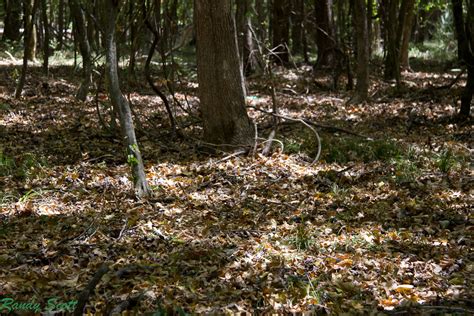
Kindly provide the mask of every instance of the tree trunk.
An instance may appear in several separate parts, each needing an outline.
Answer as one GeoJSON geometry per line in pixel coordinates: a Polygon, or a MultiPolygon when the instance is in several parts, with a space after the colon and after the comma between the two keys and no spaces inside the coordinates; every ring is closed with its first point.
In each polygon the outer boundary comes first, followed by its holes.
{"type": "Polygon", "coordinates": [[[464,23],[463,8],[463,4],[462,0],[452,0],[452,5],[454,21],[458,46],[458,57],[460,61],[466,65],[468,73],[467,82],[461,97],[461,107],[459,112],[459,116],[464,118],[469,116],[473,92],[474,92],[474,41],[473,36],[474,28],[472,15],[474,14],[474,1],[470,0],[468,8],[467,21],[464,23]]]}
{"type": "Polygon", "coordinates": [[[74,22],[75,31],[75,35],[79,44],[79,49],[82,57],[83,71],[83,78],[80,86],[76,94],[76,98],[81,101],[85,101],[87,97],[92,80],[91,78],[92,72],[92,64],[89,41],[87,35],[86,20],[84,11],[79,4],[78,0],[69,0],[69,5],[71,10],[71,14],[74,22]]]}
{"type": "Polygon", "coordinates": [[[409,44],[411,35],[411,31],[413,26],[414,14],[415,4],[415,0],[407,0],[407,6],[405,16],[405,23],[403,24],[402,35],[402,40],[400,50],[400,65],[401,69],[406,70],[410,70],[409,59],[409,44]]]}
{"type": "Polygon", "coordinates": [[[25,17],[24,22],[24,43],[23,64],[21,74],[19,79],[15,93],[15,98],[19,98],[23,90],[26,79],[26,75],[28,66],[28,47],[27,43],[29,43],[31,37],[34,30],[33,25],[34,17],[37,11],[39,4],[39,0],[34,0],[33,4],[29,1],[25,1],[23,4],[24,13],[25,17]]]}
{"type": "Polygon", "coordinates": [[[372,46],[373,42],[373,6],[374,0],[367,0],[367,30],[369,45],[369,60],[371,59],[373,48],[372,46]]]}
{"type": "Polygon", "coordinates": [[[4,31],[2,41],[9,40],[14,42],[19,40],[21,35],[20,30],[21,24],[21,20],[22,2],[19,0],[5,0],[5,7],[6,15],[4,21],[4,31]]]}
{"type": "MultiPolygon", "coordinates": [[[[26,51],[27,59],[30,61],[35,61],[36,57],[37,34],[36,33],[36,11],[38,10],[33,10],[35,11],[28,15],[25,14],[24,18],[26,19],[26,26],[27,24],[29,29],[31,27],[32,30],[28,37],[28,41],[24,44],[26,44],[26,51]]],[[[36,6],[32,3],[39,1],[33,0],[25,0],[23,5],[27,7],[26,2],[30,8],[34,8],[36,6]]]]}
{"type": "Polygon", "coordinates": [[[137,34],[138,27],[135,16],[135,10],[134,1],[129,1],[129,14],[130,36],[130,55],[128,71],[128,82],[136,82],[136,70],[135,72],[136,65],[136,61],[137,45],[138,41],[137,34]]]}
{"type": "Polygon", "coordinates": [[[253,29],[252,24],[252,20],[251,16],[247,15],[246,18],[245,26],[244,30],[245,34],[244,51],[244,74],[247,75],[252,73],[261,71],[261,69],[258,60],[257,53],[256,55],[257,50],[255,46],[254,36],[252,32],[253,29]]]}
{"type": "Polygon", "coordinates": [[[289,22],[289,17],[290,5],[288,0],[273,0],[272,15],[272,46],[274,54],[272,58],[276,63],[281,64],[287,64],[289,61],[289,54],[288,50],[289,42],[289,31],[290,27],[289,22]]]}
{"type": "Polygon", "coordinates": [[[194,12],[197,40],[197,58],[200,106],[203,120],[205,141],[217,145],[222,145],[224,149],[252,146],[254,142],[254,128],[247,114],[245,106],[245,92],[243,75],[240,67],[234,21],[232,17],[230,0],[195,0],[194,12]]]}
{"type": "Polygon", "coordinates": [[[385,60],[385,67],[384,78],[387,80],[395,79],[398,86],[400,83],[399,50],[399,46],[397,42],[397,30],[398,28],[397,17],[399,2],[399,0],[387,0],[381,5],[385,4],[385,8],[388,8],[388,12],[385,12],[384,17],[384,25],[385,37],[384,46],[386,55],[385,60]]]}
{"type": "Polygon", "coordinates": [[[267,38],[266,26],[265,25],[267,20],[267,16],[265,13],[265,9],[264,0],[255,0],[255,9],[257,17],[256,34],[257,37],[260,42],[265,43],[267,38]]]}
{"type": "Polygon", "coordinates": [[[41,4],[42,18],[44,34],[43,55],[43,70],[47,76],[49,72],[49,66],[50,44],[50,33],[49,28],[50,28],[48,16],[48,9],[47,0],[41,0],[41,4]]]}
{"type": "Polygon", "coordinates": [[[106,75],[108,86],[109,97],[114,107],[118,111],[122,133],[127,150],[127,159],[132,168],[132,172],[135,191],[138,197],[145,197],[149,195],[149,189],[146,178],[143,162],[136,138],[129,104],[123,96],[120,88],[117,65],[117,61],[116,32],[115,25],[120,5],[120,0],[103,0],[104,27],[106,48],[106,75]]]}
{"type": "Polygon", "coordinates": [[[357,71],[356,69],[357,76],[356,93],[354,101],[362,102],[366,100],[368,95],[369,81],[369,73],[368,69],[369,65],[369,45],[367,25],[367,9],[365,4],[365,0],[355,0],[354,7],[354,20],[356,36],[357,50],[357,71]]]}
{"type": "Polygon", "coordinates": [[[57,44],[57,48],[58,50],[62,50],[64,42],[64,19],[65,1],[67,0],[59,0],[58,3],[57,27],[57,34],[56,38],[57,44]]]}
{"type": "Polygon", "coordinates": [[[291,12],[291,26],[292,50],[293,54],[299,54],[303,52],[303,34],[304,26],[303,28],[304,22],[304,4],[305,4],[304,0],[293,0],[293,6],[291,12]]]}
{"type": "Polygon", "coordinates": [[[244,53],[245,31],[245,27],[247,8],[247,0],[240,0],[236,2],[236,8],[235,17],[236,29],[238,45],[239,56],[241,65],[243,70],[244,64],[244,53]]]}
{"type": "Polygon", "coordinates": [[[334,57],[334,49],[336,46],[335,31],[333,19],[333,0],[315,0],[315,4],[316,32],[316,43],[318,54],[317,67],[321,68],[328,67],[332,67],[334,57]]]}

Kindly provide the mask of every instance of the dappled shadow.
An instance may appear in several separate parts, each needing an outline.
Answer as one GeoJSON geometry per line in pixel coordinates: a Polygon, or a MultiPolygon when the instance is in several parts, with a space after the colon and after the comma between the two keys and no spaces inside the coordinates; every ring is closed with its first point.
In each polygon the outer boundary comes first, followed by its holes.
{"type": "MultiPolygon", "coordinates": [[[[430,309],[407,305],[409,301],[424,301],[424,305],[472,307],[469,295],[469,241],[464,234],[469,228],[467,187],[446,181],[447,176],[436,172],[427,180],[399,181],[390,159],[396,157],[352,159],[342,162],[321,162],[311,166],[298,154],[277,153],[270,157],[237,157],[223,161],[199,154],[193,145],[157,134],[165,139],[162,143],[146,133],[140,135],[140,144],[147,166],[147,176],[153,190],[152,198],[138,202],[130,191],[129,171],[122,156],[123,148],[117,137],[101,131],[93,104],[76,104],[69,96],[61,99],[46,95],[19,100],[1,99],[11,108],[2,110],[2,151],[22,165],[27,152],[46,158],[40,174],[2,177],[2,186],[19,189],[18,195],[3,201],[0,220],[0,263],[6,268],[0,271],[0,291],[21,300],[36,298],[44,304],[47,297],[58,296],[66,300],[75,298],[104,262],[114,269],[103,278],[88,306],[93,313],[108,310],[130,295],[143,294],[138,308],[139,312],[159,310],[160,306],[172,313],[179,307],[190,313],[293,312],[310,309],[314,314],[368,313],[382,310],[382,306],[395,308],[392,313],[432,313],[430,309]]],[[[347,107],[340,98],[334,105],[332,97],[345,97],[334,93],[321,107],[317,98],[304,104],[316,113],[330,112],[331,122],[402,141],[421,142],[421,128],[413,127],[411,139],[402,127],[411,115],[404,105],[371,104],[347,107]]],[[[427,132],[443,141],[451,139],[445,130],[451,123],[439,123],[428,118],[432,128],[427,132]]],[[[295,111],[309,111],[295,99],[285,104],[295,111]]],[[[291,86],[281,97],[298,94],[301,87],[291,86]]],[[[149,111],[151,107],[142,101],[137,102],[137,111],[149,111]]],[[[155,128],[165,127],[164,118],[157,118],[155,128]]],[[[441,104],[435,104],[438,113],[443,110],[441,104]]]]}

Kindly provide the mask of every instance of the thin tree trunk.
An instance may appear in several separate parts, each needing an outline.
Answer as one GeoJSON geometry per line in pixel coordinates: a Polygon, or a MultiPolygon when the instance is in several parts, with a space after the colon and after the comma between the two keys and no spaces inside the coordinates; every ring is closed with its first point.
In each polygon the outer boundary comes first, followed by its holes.
{"type": "Polygon", "coordinates": [[[399,48],[397,42],[397,13],[399,4],[399,0],[387,0],[385,3],[388,8],[388,12],[385,12],[384,27],[386,41],[385,46],[386,53],[385,62],[385,69],[384,76],[386,80],[395,79],[397,83],[397,87],[399,85],[401,80],[400,76],[399,55],[399,48]]]}
{"type": "Polygon", "coordinates": [[[331,67],[335,58],[334,53],[334,49],[337,43],[335,37],[335,31],[332,14],[333,12],[333,0],[315,0],[316,35],[316,42],[318,53],[317,67],[331,67]]]}
{"type": "Polygon", "coordinates": [[[415,4],[415,0],[408,0],[407,5],[405,17],[405,22],[403,25],[402,36],[402,40],[400,48],[400,66],[402,70],[410,70],[409,59],[409,44],[411,35],[411,31],[413,26],[414,14],[415,4]]]}
{"type": "Polygon", "coordinates": [[[247,8],[247,0],[241,0],[237,1],[236,0],[236,4],[235,19],[237,36],[238,44],[239,56],[242,69],[244,69],[244,53],[245,31],[245,27],[247,8]]]}
{"type": "Polygon", "coordinates": [[[50,30],[49,32],[50,25],[49,25],[47,0],[41,0],[42,19],[43,23],[44,34],[43,55],[43,70],[47,76],[49,73],[49,68],[50,42],[50,30]]]}
{"type": "Polygon", "coordinates": [[[33,27],[34,17],[38,8],[40,0],[34,0],[32,5],[29,0],[24,2],[24,13],[25,17],[24,22],[24,28],[25,32],[24,39],[24,45],[23,64],[21,74],[17,86],[15,93],[15,99],[20,97],[24,87],[26,79],[26,75],[28,66],[28,44],[30,41],[30,37],[33,36],[34,29],[33,27]]]}
{"type": "Polygon", "coordinates": [[[136,75],[135,68],[136,64],[137,38],[137,24],[135,20],[135,10],[134,1],[130,1],[129,6],[129,14],[130,36],[130,55],[128,71],[128,79],[130,83],[136,81],[136,75]]]}
{"type": "Polygon", "coordinates": [[[264,0],[255,0],[255,10],[257,17],[256,33],[259,41],[263,43],[265,43],[267,35],[265,25],[267,19],[267,15],[265,13],[265,9],[264,0]]]}
{"type": "Polygon", "coordinates": [[[87,97],[92,80],[92,64],[90,48],[89,41],[87,35],[86,20],[84,11],[79,4],[77,0],[69,0],[69,4],[75,28],[75,36],[77,37],[77,41],[79,45],[79,49],[82,57],[83,71],[83,78],[80,86],[76,94],[76,98],[81,101],[85,101],[87,97]]]}
{"type": "MultiPolygon", "coordinates": [[[[26,54],[29,61],[35,61],[36,57],[37,34],[36,33],[36,10],[29,15],[25,15],[25,19],[27,20],[27,25],[32,28],[30,35],[28,37],[28,42],[26,42],[26,54]]],[[[40,2],[36,0],[25,0],[24,5],[25,6],[27,2],[29,6],[35,8],[34,2],[40,2]]],[[[38,4],[36,7],[38,7],[39,3],[38,4]]]]}
{"type": "Polygon", "coordinates": [[[57,48],[58,50],[62,50],[64,41],[64,19],[65,1],[67,0],[59,0],[58,5],[58,14],[57,23],[58,27],[57,38],[57,43],[58,41],[57,48]]]}
{"type": "Polygon", "coordinates": [[[304,13],[304,0],[293,0],[293,7],[291,11],[292,15],[291,16],[291,22],[292,30],[291,28],[292,46],[292,50],[293,54],[299,54],[303,52],[303,35],[304,13]]]}
{"type": "Polygon", "coordinates": [[[365,4],[365,0],[355,0],[354,17],[357,47],[357,81],[354,101],[361,102],[365,101],[368,95],[369,81],[369,73],[368,69],[369,65],[369,46],[367,26],[367,9],[365,4]]]}
{"type": "Polygon", "coordinates": [[[146,179],[145,171],[143,162],[136,138],[132,116],[129,104],[123,96],[120,88],[117,65],[117,50],[115,32],[116,32],[115,25],[120,1],[112,0],[104,0],[104,25],[106,48],[106,75],[108,83],[108,87],[109,97],[114,107],[118,111],[122,133],[127,150],[127,159],[132,168],[132,172],[135,192],[139,198],[148,196],[150,192],[146,179]]]}
{"type": "Polygon", "coordinates": [[[373,6],[374,0],[367,0],[367,30],[369,45],[369,60],[371,59],[373,47],[372,48],[373,40],[373,6]]]}
{"type": "Polygon", "coordinates": [[[204,138],[207,142],[222,146],[223,149],[232,149],[252,146],[254,142],[254,128],[247,114],[245,106],[245,95],[244,80],[239,61],[235,27],[235,23],[232,17],[230,0],[195,0],[194,14],[197,38],[197,59],[200,105],[204,128],[204,138]]]}
{"type": "Polygon", "coordinates": [[[474,26],[472,14],[474,14],[474,1],[471,0],[468,7],[467,23],[464,22],[463,9],[463,4],[462,0],[452,0],[452,7],[457,40],[458,42],[458,59],[467,66],[468,76],[465,88],[461,96],[461,107],[459,113],[460,117],[465,118],[469,116],[474,89],[474,41],[472,33],[474,26]]]}

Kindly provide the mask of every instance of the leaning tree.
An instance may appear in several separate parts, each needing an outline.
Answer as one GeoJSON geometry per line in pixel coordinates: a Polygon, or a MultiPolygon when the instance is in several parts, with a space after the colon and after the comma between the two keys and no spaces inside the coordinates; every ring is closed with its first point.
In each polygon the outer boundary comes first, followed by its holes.
{"type": "Polygon", "coordinates": [[[116,31],[116,22],[120,6],[120,0],[103,0],[102,7],[102,19],[104,32],[106,51],[106,73],[108,92],[114,111],[118,112],[122,134],[127,150],[127,159],[132,168],[132,172],[135,190],[138,197],[146,197],[149,193],[149,187],[148,187],[142,159],[135,133],[131,110],[129,104],[121,92],[118,74],[117,52],[116,31]]]}

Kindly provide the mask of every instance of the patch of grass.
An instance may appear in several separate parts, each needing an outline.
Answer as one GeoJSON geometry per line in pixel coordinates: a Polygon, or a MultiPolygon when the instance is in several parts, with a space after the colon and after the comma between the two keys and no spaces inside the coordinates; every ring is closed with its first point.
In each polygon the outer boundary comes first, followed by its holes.
{"type": "Polygon", "coordinates": [[[8,176],[13,174],[16,167],[16,165],[14,159],[11,158],[4,154],[3,151],[0,151],[0,176],[8,176]]]}
{"type": "Polygon", "coordinates": [[[43,158],[36,155],[32,153],[28,153],[24,155],[20,161],[15,161],[15,159],[4,154],[3,151],[0,151],[0,176],[15,176],[21,178],[30,178],[38,174],[47,164],[43,158]]]}
{"type": "Polygon", "coordinates": [[[32,190],[27,191],[19,200],[18,202],[20,203],[24,203],[29,201],[36,197],[41,195],[42,193],[41,191],[37,191],[32,189],[32,190]]]}
{"type": "Polygon", "coordinates": [[[323,159],[327,161],[327,162],[346,163],[353,161],[362,162],[369,162],[378,160],[381,161],[389,161],[400,154],[400,148],[398,144],[391,140],[381,140],[369,141],[352,138],[344,138],[341,137],[329,139],[323,143],[323,159]]]}
{"type": "Polygon", "coordinates": [[[291,141],[284,144],[284,151],[289,154],[295,154],[299,153],[302,149],[302,145],[301,144],[296,142],[291,141]]]}
{"type": "Polygon", "coordinates": [[[436,154],[434,158],[436,167],[442,172],[446,174],[459,165],[461,165],[464,161],[464,157],[459,155],[457,155],[450,149],[446,149],[440,152],[441,153],[436,154]]]}
{"type": "Polygon", "coordinates": [[[395,169],[394,178],[396,183],[401,184],[411,183],[414,182],[421,172],[417,165],[415,161],[409,159],[405,156],[402,155],[392,160],[392,164],[393,164],[395,169]]]}
{"type": "Polygon", "coordinates": [[[293,236],[289,238],[289,243],[293,245],[299,250],[304,250],[309,248],[314,244],[314,240],[307,226],[304,222],[298,224],[296,228],[293,236]]]}

